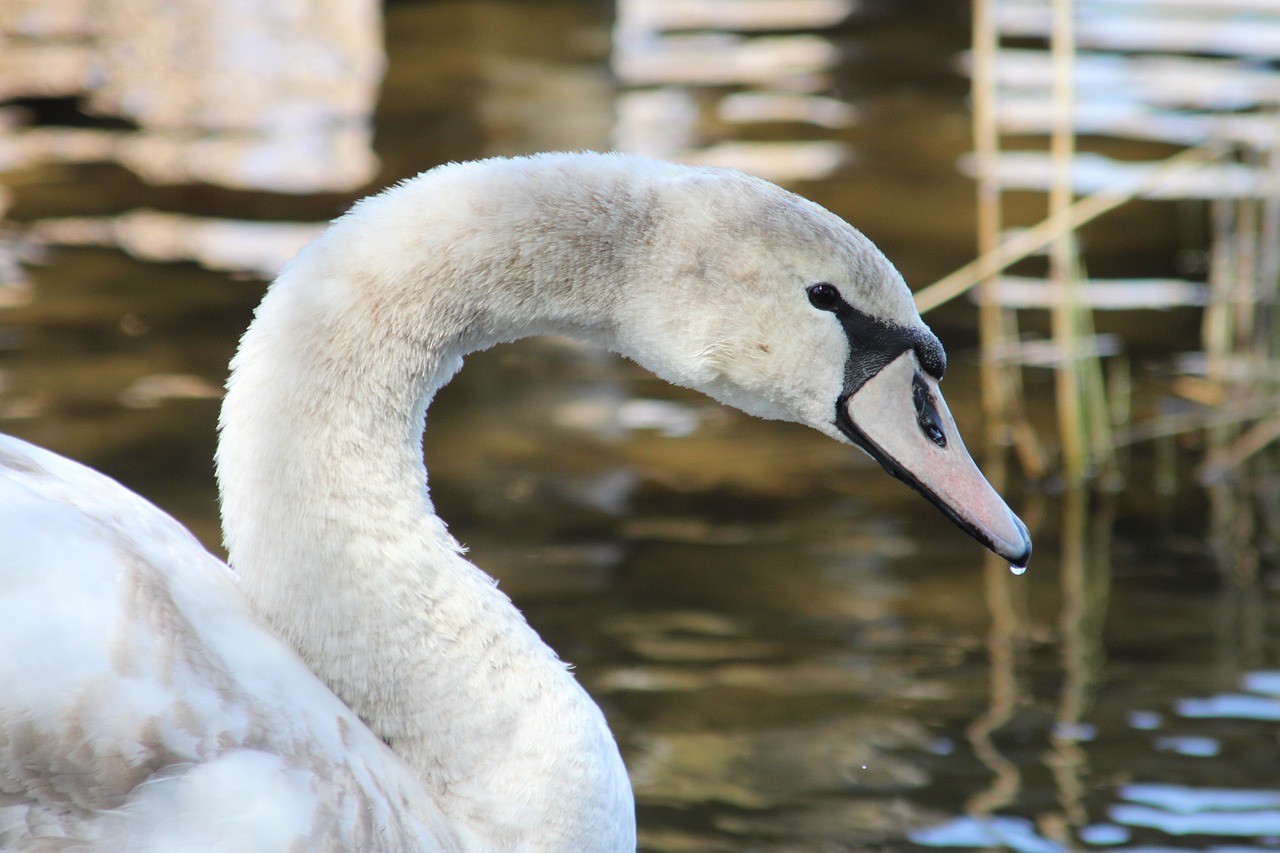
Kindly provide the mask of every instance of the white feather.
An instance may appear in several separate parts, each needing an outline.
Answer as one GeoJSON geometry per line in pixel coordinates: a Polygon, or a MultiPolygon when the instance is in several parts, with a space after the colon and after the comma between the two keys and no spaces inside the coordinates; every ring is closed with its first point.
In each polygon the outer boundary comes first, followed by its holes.
{"type": "Polygon", "coordinates": [[[0,750],[0,849],[18,849],[40,837],[75,839],[101,851],[228,851],[306,849],[445,849],[457,843],[437,807],[387,747],[308,670],[299,657],[253,617],[231,573],[174,520],[115,482],[89,469],[8,436],[0,436],[0,580],[0,750]]]}

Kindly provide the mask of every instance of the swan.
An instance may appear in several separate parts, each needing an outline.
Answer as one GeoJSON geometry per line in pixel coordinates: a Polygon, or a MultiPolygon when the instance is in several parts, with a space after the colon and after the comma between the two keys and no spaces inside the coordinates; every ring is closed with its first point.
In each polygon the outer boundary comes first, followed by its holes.
{"type": "Polygon", "coordinates": [[[490,577],[468,561],[431,506],[421,448],[426,406],[472,352],[532,334],[569,334],[622,353],[662,377],[760,417],[798,422],[867,452],[988,548],[1021,566],[1031,554],[1028,532],[971,461],[939,390],[946,358],[897,271],[863,234],[814,203],[737,171],[682,166],[616,154],[575,153],[445,164],[358,203],[289,263],[269,288],[233,360],[221,414],[216,466],[229,566],[210,556],[178,522],[100,473],[11,437],[0,439],[0,847],[20,851],[634,850],[634,800],[623,763],[601,711],[490,577]]]}

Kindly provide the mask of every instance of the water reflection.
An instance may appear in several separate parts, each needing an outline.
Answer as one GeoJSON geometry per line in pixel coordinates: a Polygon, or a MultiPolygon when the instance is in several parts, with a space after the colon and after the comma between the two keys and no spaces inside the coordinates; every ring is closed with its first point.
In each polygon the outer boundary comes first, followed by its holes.
{"type": "Polygon", "coordinates": [[[266,279],[272,278],[300,248],[320,233],[324,225],[319,223],[256,222],[192,216],[185,214],[140,210],[112,217],[49,218],[32,224],[29,236],[50,245],[118,247],[137,259],[152,262],[194,261],[208,269],[251,274],[266,279]]]}
{"type": "Polygon", "coordinates": [[[618,0],[611,64],[624,89],[616,97],[615,146],[622,151],[684,162],[733,167],[777,181],[828,177],[849,158],[849,147],[838,139],[805,139],[815,129],[840,130],[857,121],[855,107],[830,95],[833,74],[842,57],[834,42],[818,33],[845,20],[854,10],[854,0],[708,0],[686,4],[675,0],[618,0]],[[760,139],[750,128],[782,124],[808,125],[810,130],[786,134],[786,139],[760,139]]]}
{"type": "MultiPolygon", "coordinates": [[[[1166,660],[1166,665],[1137,666],[1126,658],[1126,645],[1134,641],[1126,622],[1143,620],[1129,592],[1117,603],[1112,567],[1115,497],[1094,498],[1072,491],[1061,498],[1060,546],[1055,569],[1061,582],[1053,633],[1042,633],[1050,623],[1027,598],[1009,587],[1020,583],[991,560],[986,575],[987,600],[993,616],[988,642],[992,678],[988,710],[966,729],[973,754],[991,773],[991,784],[964,804],[964,814],[910,830],[908,838],[922,846],[982,849],[994,847],[1038,853],[1133,844],[1125,850],[1185,850],[1182,837],[1218,838],[1220,846],[1251,838],[1257,849],[1270,848],[1280,827],[1280,789],[1275,788],[1270,758],[1244,759],[1259,750],[1269,755],[1277,735],[1263,725],[1280,721],[1280,675],[1274,670],[1243,671],[1232,689],[1205,696],[1184,692],[1203,677],[1188,673],[1177,643],[1221,643],[1217,667],[1238,656],[1241,600],[1228,586],[1221,598],[1230,611],[1217,625],[1195,611],[1194,598],[1168,591],[1163,601],[1178,600],[1180,605],[1160,610],[1161,631],[1180,640],[1140,640],[1166,660]],[[1057,656],[1057,696],[1035,685],[1044,675],[1035,662],[1051,650],[1057,656]],[[1167,779],[1201,780],[1199,784],[1170,784],[1167,779]]],[[[1238,578],[1233,558],[1216,566],[1227,579],[1238,578]]],[[[1255,602],[1269,597],[1255,586],[1255,602]]],[[[1244,509],[1237,493],[1235,514],[1244,509]]]]}
{"type": "Polygon", "coordinates": [[[1128,826],[1153,828],[1172,836],[1199,835],[1231,837],[1258,837],[1266,848],[1274,845],[1265,842],[1269,836],[1280,835],[1280,790],[1264,790],[1199,788],[1156,784],[1124,786],[1119,793],[1126,802],[1112,806],[1109,811],[1112,820],[1128,826]]]}
{"type": "MultiPolygon", "coordinates": [[[[14,101],[0,112],[0,171],[19,183],[48,180],[51,170],[74,165],[116,163],[153,185],[211,185],[233,189],[296,194],[347,191],[366,185],[376,172],[372,117],[385,60],[379,4],[370,0],[318,0],[281,4],[172,3],[167,0],[115,0],[102,4],[16,0],[0,5],[0,101],[14,101]]],[[[144,260],[193,260],[209,268],[271,277],[318,227],[139,210],[109,217],[36,221],[18,240],[0,240],[0,305],[22,304],[32,294],[23,266],[29,246],[116,246],[144,260]]],[[[14,201],[0,188],[0,222],[14,201]]],[[[83,206],[103,205],[91,191],[83,206]]]]}
{"type": "Polygon", "coordinates": [[[45,164],[114,161],[156,184],[206,182],[226,186],[298,193],[357,188],[370,179],[374,170],[371,117],[384,62],[379,4],[370,0],[326,0],[278,4],[175,3],[164,0],[114,0],[105,4],[12,0],[0,8],[0,101],[21,97],[81,99],[87,113],[127,120],[133,128],[25,127],[24,113],[10,109],[0,127],[0,161],[6,169],[28,169],[45,164]]]}

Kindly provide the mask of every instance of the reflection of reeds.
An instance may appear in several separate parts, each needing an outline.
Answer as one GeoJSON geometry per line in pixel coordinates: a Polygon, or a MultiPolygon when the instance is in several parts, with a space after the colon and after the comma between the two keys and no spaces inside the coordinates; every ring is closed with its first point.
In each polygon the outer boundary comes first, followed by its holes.
{"type": "MultiPolygon", "coordinates": [[[[1253,399],[1273,399],[1277,393],[1278,344],[1275,305],[1280,277],[1280,183],[1277,173],[1280,148],[1262,152],[1246,152],[1257,158],[1266,186],[1259,198],[1219,199],[1213,205],[1213,249],[1210,271],[1210,300],[1204,313],[1202,334],[1205,354],[1204,377],[1233,410],[1245,409],[1253,399]]],[[[1280,415],[1262,418],[1247,427],[1240,421],[1215,424],[1210,428],[1210,453],[1205,472],[1211,476],[1240,465],[1280,436],[1280,415]]]]}
{"type": "MultiPolygon", "coordinates": [[[[1059,471],[1070,482],[1117,471],[1116,450],[1140,438],[1205,427],[1212,446],[1211,471],[1229,469],[1280,438],[1280,415],[1274,415],[1280,382],[1280,328],[1274,318],[1280,267],[1280,73],[1252,61],[1141,55],[1144,49],[1231,56],[1233,39],[1249,36],[1249,27],[1231,19],[1216,44],[1212,32],[1183,29],[1187,44],[1165,44],[1159,31],[1166,15],[1191,14],[1229,20],[1233,10],[1207,1],[1201,7],[1122,13],[1151,15],[1128,47],[1104,42],[1118,36],[1101,23],[1118,8],[1091,0],[974,0],[973,97],[975,150],[970,162],[977,186],[979,259],[916,294],[922,312],[981,284],[978,294],[983,355],[983,392],[990,450],[1013,444],[1026,473],[1039,478],[1049,468],[1021,405],[1021,370],[1034,363],[1055,369],[1059,471]],[[1086,281],[1076,231],[1081,225],[1134,198],[1200,198],[1212,203],[1211,266],[1208,285],[1147,279],[1133,282],[1086,281]],[[1198,408],[1137,426],[1130,425],[1128,365],[1122,358],[1103,365],[1103,354],[1120,349],[1095,333],[1092,313],[1097,307],[1160,308],[1204,304],[1202,352],[1198,374],[1177,379],[1169,392],[1194,390],[1198,408]],[[1076,133],[1095,135],[1196,144],[1158,164],[1126,163],[1076,151],[1076,133]],[[1001,193],[1012,188],[1047,192],[1049,212],[1045,221],[1020,232],[1007,233],[1001,193]],[[1017,310],[1048,309],[1051,340],[1042,345],[1023,340],[1017,310]],[[1002,277],[1005,267],[1043,250],[1049,257],[1045,282],[1002,277]],[[1047,135],[1049,152],[1001,151],[1001,133],[1047,135]],[[1001,32],[1046,39],[1047,51],[1001,49],[1001,32]],[[1189,86],[1208,73],[1237,83],[1228,99],[1220,86],[1189,86]],[[1083,74],[1076,73],[1076,31],[1091,41],[1083,74]],[[1097,53],[1099,47],[1131,51],[1125,55],[1097,53]],[[1111,66],[1114,79],[1099,81],[1099,72],[1111,66]],[[1076,200],[1083,187],[1095,192],[1076,200]]],[[[1280,26],[1279,8],[1269,18],[1258,26],[1280,26]]]]}

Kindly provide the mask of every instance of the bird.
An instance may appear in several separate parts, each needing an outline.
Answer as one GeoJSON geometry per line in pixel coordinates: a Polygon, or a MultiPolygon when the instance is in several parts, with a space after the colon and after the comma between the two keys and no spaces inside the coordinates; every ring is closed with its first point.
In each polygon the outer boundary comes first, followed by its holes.
{"type": "Polygon", "coordinates": [[[227,563],[215,558],[173,518],[103,474],[13,437],[0,437],[0,847],[17,851],[604,851],[636,849],[635,801],[620,752],[599,707],[488,574],[472,564],[433,508],[421,446],[428,404],[471,353],[535,334],[569,335],[620,353],[662,378],[759,417],[801,423],[872,456],[987,548],[1018,566],[1032,553],[1028,530],[972,462],[940,391],[946,352],[917,312],[903,277],[867,237],[827,209],[764,180],[721,168],[681,165],[609,152],[555,153],[442,164],[357,203],[290,261],[270,284],[229,368],[215,461],[227,563]]]}

